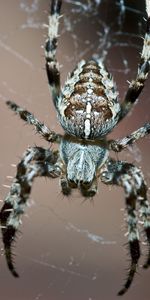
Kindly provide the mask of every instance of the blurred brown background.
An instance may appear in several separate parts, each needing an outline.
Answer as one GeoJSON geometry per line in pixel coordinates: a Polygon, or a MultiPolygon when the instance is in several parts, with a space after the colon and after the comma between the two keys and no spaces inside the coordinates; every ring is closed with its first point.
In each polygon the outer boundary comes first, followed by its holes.
{"type": "MultiPolygon", "coordinates": [[[[7,269],[4,256],[0,256],[0,294],[2,300],[49,300],[84,300],[117,299],[116,293],[120,289],[126,274],[125,269],[128,265],[127,252],[124,246],[127,240],[124,236],[126,229],[124,222],[124,195],[122,190],[115,187],[109,189],[99,183],[99,193],[93,200],[84,202],[78,192],[74,192],[69,199],[62,196],[59,185],[58,180],[51,180],[37,179],[33,187],[30,204],[23,219],[22,236],[18,239],[14,250],[16,254],[16,267],[20,275],[19,279],[14,279],[7,269]]],[[[41,25],[47,22],[49,0],[12,0],[0,1],[0,154],[0,199],[4,199],[9,190],[2,185],[10,185],[11,181],[7,176],[15,176],[15,169],[12,165],[16,164],[27,147],[35,144],[45,147],[49,147],[41,138],[37,136],[32,128],[23,124],[5,105],[6,99],[11,99],[35,114],[42,121],[52,129],[61,132],[48,88],[46,74],[44,68],[44,53],[41,47],[44,43],[46,31],[41,25]]],[[[136,1],[135,6],[131,7],[132,1],[125,1],[126,9],[125,14],[118,4],[122,2],[109,0],[101,1],[97,10],[90,7],[90,1],[73,1],[65,0],[62,10],[65,18],[61,20],[59,45],[57,55],[62,67],[62,84],[64,83],[67,73],[73,69],[78,60],[84,58],[88,59],[93,54],[102,54],[102,43],[108,50],[107,65],[116,80],[121,100],[128,86],[127,81],[135,77],[142,44],[141,37],[144,33],[144,1],[136,1]],[[110,31],[108,37],[106,32],[109,27],[110,31]]],[[[122,137],[136,129],[150,119],[150,85],[148,81],[138,104],[130,116],[126,118],[110,136],[114,138],[122,137]]],[[[134,147],[133,152],[127,151],[118,157],[137,163],[143,170],[148,183],[150,184],[149,175],[149,153],[150,141],[148,137],[138,143],[138,148],[134,147]]],[[[141,276],[137,275],[131,288],[123,299],[149,300],[150,295],[149,279],[150,275],[150,270],[145,271],[139,266],[139,272],[141,276]]],[[[140,264],[144,261],[142,256],[140,264]]],[[[144,255],[147,250],[143,249],[144,255]]]]}

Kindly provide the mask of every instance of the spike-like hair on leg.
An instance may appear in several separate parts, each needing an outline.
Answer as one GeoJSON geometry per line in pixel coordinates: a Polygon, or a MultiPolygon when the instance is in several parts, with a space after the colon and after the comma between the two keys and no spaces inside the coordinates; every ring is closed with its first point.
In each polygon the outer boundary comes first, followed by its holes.
{"type": "Polygon", "coordinates": [[[138,198],[140,205],[140,217],[142,218],[144,229],[145,234],[146,238],[146,242],[148,243],[148,251],[146,260],[143,266],[146,270],[149,266],[150,268],[150,205],[148,200],[147,199],[147,186],[145,182],[143,180],[141,187],[138,192],[138,198]]]}
{"type": "Polygon", "coordinates": [[[118,292],[118,295],[122,295],[126,293],[127,289],[128,290],[132,283],[134,276],[137,271],[137,267],[138,261],[140,257],[140,251],[139,240],[135,239],[134,241],[130,242],[129,243],[129,251],[131,258],[131,262],[127,276],[127,279],[125,280],[125,284],[124,284],[122,289],[118,292]]]}
{"type": "Polygon", "coordinates": [[[16,235],[18,231],[18,228],[21,222],[21,216],[24,212],[31,190],[34,178],[38,176],[45,176],[53,178],[60,176],[60,170],[55,164],[57,160],[57,152],[54,152],[49,149],[44,149],[40,147],[34,147],[28,149],[25,153],[22,160],[17,167],[17,173],[15,178],[11,186],[9,194],[6,198],[0,214],[0,218],[2,233],[2,237],[4,245],[4,249],[7,263],[8,267],[13,275],[18,278],[18,274],[15,269],[13,260],[12,247],[15,240],[16,235]]]}
{"type": "Polygon", "coordinates": [[[147,239],[149,249],[147,261],[144,266],[148,267],[150,260],[150,208],[149,204],[147,200],[147,189],[142,172],[136,167],[134,165],[127,163],[123,161],[116,161],[112,159],[108,159],[105,166],[102,171],[101,175],[101,179],[103,183],[110,184],[115,184],[123,187],[125,192],[126,207],[127,213],[128,236],[129,254],[131,261],[129,268],[128,274],[122,289],[119,291],[118,295],[122,295],[125,294],[131,285],[134,277],[136,273],[140,256],[140,251],[139,234],[137,226],[136,206],[136,202],[139,201],[140,207],[141,216],[144,222],[144,229],[147,239]]]}
{"type": "Polygon", "coordinates": [[[12,207],[11,203],[5,203],[0,213],[0,220],[1,224],[2,236],[4,246],[4,250],[8,267],[11,272],[15,277],[19,277],[19,276],[14,266],[13,258],[14,254],[12,252],[12,246],[15,240],[17,230],[16,229],[13,225],[8,225],[7,227],[7,220],[9,219],[12,209],[13,211],[13,205],[12,207]]]}

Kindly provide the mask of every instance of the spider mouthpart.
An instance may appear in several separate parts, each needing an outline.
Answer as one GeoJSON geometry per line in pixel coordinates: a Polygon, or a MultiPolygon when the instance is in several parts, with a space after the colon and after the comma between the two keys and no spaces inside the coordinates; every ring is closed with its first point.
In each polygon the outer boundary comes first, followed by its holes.
{"type": "Polygon", "coordinates": [[[81,193],[84,197],[88,197],[88,198],[92,197],[96,194],[97,190],[97,185],[95,186],[96,185],[92,183],[94,182],[85,182],[81,181],[75,182],[72,180],[68,180],[69,187],[73,189],[77,188],[80,189],[81,193]]]}
{"type": "Polygon", "coordinates": [[[69,187],[74,189],[78,187],[78,182],[74,182],[73,180],[69,179],[68,180],[69,187]]]}
{"type": "Polygon", "coordinates": [[[81,192],[83,196],[89,199],[90,198],[94,197],[96,195],[97,189],[93,188],[92,190],[92,188],[87,190],[86,189],[82,189],[81,187],[81,192]]]}
{"type": "Polygon", "coordinates": [[[81,182],[80,185],[81,192],[83,196],[89,198],[94,197],[97,191],[97,181],[95,179],[91,182],[81,182]]]}
{"type": "Polygon", "coordinates": [[[80,187],[81,185],[82,189],[88,190],[91,186],[92,182],[86,182],[82,181],[81,183],[80,181],[80,187]]]}

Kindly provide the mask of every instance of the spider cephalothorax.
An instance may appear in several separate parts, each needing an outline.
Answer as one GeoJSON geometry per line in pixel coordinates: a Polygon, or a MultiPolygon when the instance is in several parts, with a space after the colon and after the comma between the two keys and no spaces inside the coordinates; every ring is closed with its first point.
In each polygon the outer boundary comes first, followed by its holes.
{"type": "Polygon", "coordinates": [[[65,83],[64,88],[60,89],[60,78],[59,65],[55,57],[57,45],[59,18],[62,0],[52,0],[49,18],[48,35],[45,45],[46,70],[54,104],[56,108],[60,123],[65,131],[64,136],[51,131],[48,127],[39,121],[29,112],[23,109],[13,102],[7,100],[7,105],[29,124],[33,125],[38,133],[42,135],[45,140],[51,143],[56,143],[60,146],[58,151],[36,147],[28,148],[17,167],[17,173],[15,177],[0,213],[0,218],[5,254],[8,266],[13,275],[17,277],[18,275],[15,269],[12,257],[12,245],[19,227],[21,216],[24,212],[31,190],[34,178],[38,176],[46,176],[51,178],[60,177],[61,188],[64,195],[69,195],[73,188],[79,188],[83,197],[89,197],[94,196],[97,190],[97,183],[99,178],[104,184],[108,184],[122,186],[125,192],[125,201],[127,213],[128,235],[129,250],[131,261],[128,275],[123,287],[118,294],[122,295],[127,291],[131,284],[137,269],[140,252],[139,232],[137,227],[136,202],[138,201],[140,205],[140,215],[143,221],[144,231],[147,239],[148,249],[148,255],[144,267],[147,268],[150,266],[150,207],[147,197],[147,187],[141,170],[132,164],[122,161],[115,160],[109,157],[109,150],[117,152],[121,151],[130,144],[150,133],[150,123],[148,123],[123,139],[117,140],[107,140],[106,136],[129,112],[143,88],[148,75],[150,62],[150,0],[146,0],[146,10],[148,15],[146,32],[139,66],[136,78],[130,84],[124,100],[121,105],[118,102],[117,93],[115,85],[112,78],[102,63],[101,59],[92,59],[88,61],[82,60],[77,66],[65,83]]]}
{"type": "MultiPolygon", "coordinates": [[[[71,192],[71,188],[79,187],[83,195],[88,197],[92,196],[96,193],[97,187],[97,179],[100,168],[105,162],[108,157],[108,150],[104,146],[103,142],[96,143],[83,141],[72,138],[70,136],[66,136],[62,141],[60,148],[60,157],[64,164],[66,176],[66,184],[68,187],[67,191],[64,189],[62,184],[62,190],[64,194],[68,194],[71,192]]],[[[64,179],[63,182],[64,184],[64,179]]]]}

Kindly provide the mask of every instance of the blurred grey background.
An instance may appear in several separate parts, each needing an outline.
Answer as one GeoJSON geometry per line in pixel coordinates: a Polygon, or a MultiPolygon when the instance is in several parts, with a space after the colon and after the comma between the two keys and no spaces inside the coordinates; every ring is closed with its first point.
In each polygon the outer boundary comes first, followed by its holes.
{"type": "MultiPolygon", "coordinates": [[[[17,240],[14,251],[16,255],[16,267],[20,275],[19,279],[14,279],[7,269],[4,256],[0,255],[0,292],[2,300],[84,300],[117,299],[116,294],[121,287],[125,278],[128,261],[127,251],[125,246],[126,240],[126,226],[124,220],[124,194],[122,190],[116,187],[109,188],[99,183],[99,193],[92,201],[85,201],[76,190],[69,199],[64,197],[61,193],[58,180],[51,180],[37,179],[34,184],[30,201],[23,220],[23,224],[20,229],[22,233],[17,240]]],[[[46,0],[6,0],[0,2],[0,162],[0,199],[4,199],[11,183],[9,176],[15,176],[15,167],[27,147],[34,145],[48,147],[49,145],[36,135],[32,127],[26,125],[6,107],[5,100],[11,99],[35,114],[39,120],[44,121],[52,130],[63,132],[58,123],[48,88],[45,69],[44,52],[41,46],[44,45],[46,34],[43,24],[47,22],[48,12],[50,1],[46,0]]],[[[142,46],[142,37],[145,29],[144,14],[144,1],[114,1],[110,0],[92,1],[71,1],[67,0],[63,2],[62,13],[65,17],[61,19],[59,44],[57,57],[61,65],[62,85],[68,74],[81,58],[87,59],[93,55],[102,55],[104,48],[108,50],[106,61],[107,66],[117,83],[121,102],[128,85],[127,80],[132,80],[135,76],[142,46]]],[[[119,138],[128,134],[150,120],[150,85],[148,80],[139,102],[130,116],[125,119],[111,134],[109,138],[119,138]]],[[[134,162],[141,167],[145,175],[146,180],[150,185],[149,156],[150,139],[145,138],[129,151],[119,154],[118,158],[134,162]]],[[[146,271],[140,268],[145,256],[141,256],[139,272],[124,299],[148,300],[150,296],[149,280],[150,270],[146,271]]],[[[146,255],[146,248],[141,244],[143,252],[146,255]]]]}

